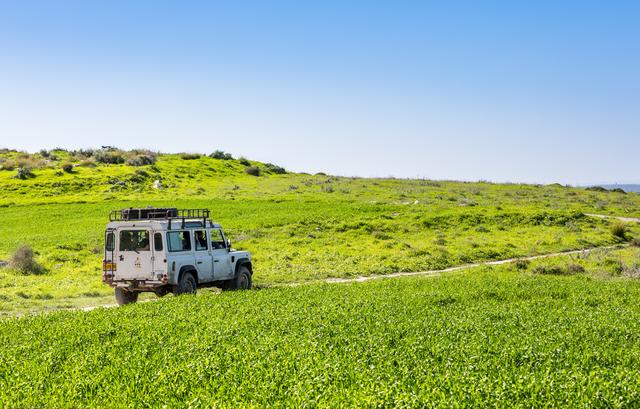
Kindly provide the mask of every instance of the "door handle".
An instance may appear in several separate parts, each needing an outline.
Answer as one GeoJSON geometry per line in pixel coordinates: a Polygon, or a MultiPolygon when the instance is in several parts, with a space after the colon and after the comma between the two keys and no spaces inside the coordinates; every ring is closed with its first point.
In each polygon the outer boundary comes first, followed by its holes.
{"type": "Polygon", "coordinates": [[[215,263],[219,262],[219,260],[214,260],[215,263]]]}
{"type": "Polygon", "coordinates": [[[197,261],[197,264],[201,264],[204,262],[201,261],[197,261]]]}

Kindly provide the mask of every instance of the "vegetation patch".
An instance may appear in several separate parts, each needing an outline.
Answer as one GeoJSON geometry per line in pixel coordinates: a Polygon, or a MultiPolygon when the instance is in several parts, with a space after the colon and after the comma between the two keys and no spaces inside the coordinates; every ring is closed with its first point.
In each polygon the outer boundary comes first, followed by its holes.
{"type": "Polygon", "coordinates": [[[639,364],[640,305],[628,301],[640,298],[640,282],[584,279],[574,276],[523,275],[503,266],[432,278],[403,278],[356,284],[328,284],[266,289],[254,291],[178,297],[114,309],[100,309],[87,312],[61,312],[4,321],[0,329],[4,357],[0,366],[0,401],[19,407],[69,407],[138,406],[178,406],[185,405],[244,407],[261,406],[303,407],[311,402],[320,407],[423,407],[481,406],[504,407],[597,407],[613,401],[615,407],[633,407],[640,398],[639,364]]]}
{"type": "Polygon", "coordinates": [[[34,253],[31,247],[24,245],[18,248],[13,255],[9,263],[9,267],[14,269],[19,272],[23,274],[40,274],[44,273],[44,269],[35,259],[34,253]]]}

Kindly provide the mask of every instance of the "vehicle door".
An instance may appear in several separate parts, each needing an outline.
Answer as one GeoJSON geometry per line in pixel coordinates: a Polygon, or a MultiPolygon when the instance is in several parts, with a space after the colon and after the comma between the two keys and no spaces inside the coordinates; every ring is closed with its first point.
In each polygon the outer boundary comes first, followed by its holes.
{"type": "Polygon", "coordinates": [[[231,267],[231,259],[223,233],[220,229],[212,229],[210,232],[212,252],[213,259],[214,279],[219,280],[232,278],[234,274],[231,267]]]}
{"type": "Polygon", "coordinates": [[[213,262],[212,253],[209,244],[208,232],[203,229],[201,230],[194,230],[194,239],[195,251],[196,269],[198,270],[199,282],[208,282],[213,281],[213,262]]]}
{"type": "Polygon", "coordinates": [[[192,242],[192,232],[189,230],[173,230],[166,233],[166,238],[169,260],[170,264],[169,269],[173,274],[177,274],[183,266],[195,266],[195,260],[192,242]]]}
{"type": "Polygon", "coordinates": [[[156,278],[168,273],[167,268],[167,257],[164,251],[165,246],[164,245],[162,232],[155,231],[157,232],[153,232],[153,255],[152,259],[153,263],[153,270],[156,278]]]}
{"type": "Polygon", "coordinates": [[[123,280],[142,280],[153,279],[153,264],[151,247],[150,242],[150,232],[145,229],[125,227],[117,230],[117,253],[115,278],[123,280]]]}

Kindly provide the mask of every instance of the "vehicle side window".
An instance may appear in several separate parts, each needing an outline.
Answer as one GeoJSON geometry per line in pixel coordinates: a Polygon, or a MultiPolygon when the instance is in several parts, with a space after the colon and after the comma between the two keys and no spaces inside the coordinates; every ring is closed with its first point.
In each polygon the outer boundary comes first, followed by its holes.
{"type": "Polygon", "coordinates": [[[115,248],[115,236],[113,232],[109,232],[106,234],[105,245],[105,249],[110,252],[114,250],[115,248]]]}
{"type": "Polygon", "coordinates": [[[202,230],[196,230],[198,231],[194,231],[195,243],[195,247],[196,251],[204,251],[208,250],[208,243],[206,231],[202,230]]]}
{"type": "Polygon", "coordinates": [[[191,237],[189,231],[174,231],[167,233],[168,250],[171,252],[187,251],[191,250],[191,237]]]}
{"type": "Polygon", "coordinates": [[[163,249],[162,237],[161,233],[155,233],[154,236],[154,247],[155,251],[162,251],[163,249]]]}
{"type": "Polygon", "coordinates": [[[212,248],[215,249],[222,249],[226,248],[226,244],[221,230],[211,230],[211,236],[212,248]]]}
{"type": "Polygon", "coordinates": [[[149,232],[145,230],[124,230],[120,232],[119,249],[121,251],[150,251],[149,232]]]}

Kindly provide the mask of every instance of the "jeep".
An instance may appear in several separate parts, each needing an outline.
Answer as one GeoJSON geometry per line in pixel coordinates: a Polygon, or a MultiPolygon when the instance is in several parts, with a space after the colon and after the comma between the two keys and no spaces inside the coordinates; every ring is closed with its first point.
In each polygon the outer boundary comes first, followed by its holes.
{"type": "Polygon", "coordinates": [[[211,221],[207,209],[147,208],[111,210],[105,234],[103,269],[103,282],[114,287],[117,304],[122,305],[136,302],[141,292],[152,292],[161,297],[171,292],[177,295],[195,293],[198,288],[217,286],[224,290],[251,289],[253,269],[250,254],[245,251],[237,251],[231,248],[231,242],[226,238],[220,225],[211,221]]]}

